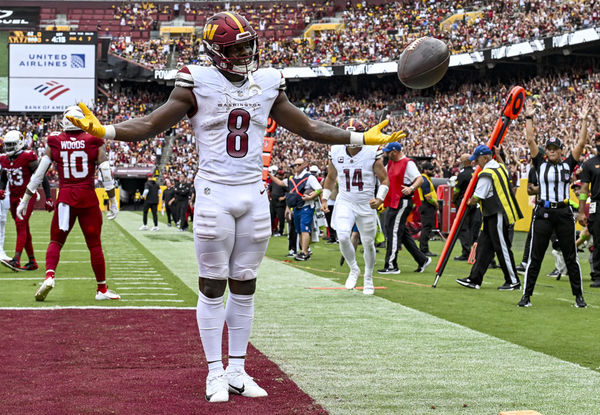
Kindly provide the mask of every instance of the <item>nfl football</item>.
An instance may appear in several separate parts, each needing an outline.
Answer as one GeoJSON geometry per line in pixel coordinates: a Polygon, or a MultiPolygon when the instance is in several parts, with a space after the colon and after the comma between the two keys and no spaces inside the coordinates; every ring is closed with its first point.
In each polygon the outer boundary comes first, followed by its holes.
{"type": "Polygon", "coordinates": [[[448,47],[443,41],[430,37],[421,37],[408,45],[401,55],[398,62],[398,75],[399,79],[403,84],[412,89],[422,89],[430,87],[434,85],[441,80],[447,71],[450,59],[450,53],[448,47]]]}

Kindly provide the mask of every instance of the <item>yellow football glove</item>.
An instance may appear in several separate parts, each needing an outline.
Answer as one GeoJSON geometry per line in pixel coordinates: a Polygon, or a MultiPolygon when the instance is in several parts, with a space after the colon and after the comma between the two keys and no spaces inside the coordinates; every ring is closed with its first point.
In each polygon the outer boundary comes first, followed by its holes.
{"type": "Polygon", "coordinates": [[[81,102],[77,104],[84,114],[84,118],[75,118],[67,114],[66,117],[72,124],[84,131],[88,132],[90,134],[100,138],[114,138],[114,126],[109,126],[111,130],[112,134],[107,134],[107,128],[103,125],[100,122],[94,114],[89,110],[85,104],[81,102]]]}
{"type": "Polygon", "coordinates": [[[386,119],[380,123],[370,129],[364,133],[364,145],[379,145],[386,144],[390,142],[395,142],[406,137],[406,134],[402,131],[398,131],[394,132],[390,135],[385,134],[380,131],[389,124],[389,120],[386,119]]]}

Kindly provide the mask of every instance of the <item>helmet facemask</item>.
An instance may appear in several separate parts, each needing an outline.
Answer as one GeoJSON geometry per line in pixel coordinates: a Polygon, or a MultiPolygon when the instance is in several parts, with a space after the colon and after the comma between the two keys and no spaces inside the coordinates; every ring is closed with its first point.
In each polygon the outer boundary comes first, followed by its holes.
{"type": "Polygon", "coordinates": [[[24,148],[25,144],[24,138],[20,132],[15,130],[11,130],[4,137],[4,150],[7,155],[12,156],[18,153],[24,148]]]}

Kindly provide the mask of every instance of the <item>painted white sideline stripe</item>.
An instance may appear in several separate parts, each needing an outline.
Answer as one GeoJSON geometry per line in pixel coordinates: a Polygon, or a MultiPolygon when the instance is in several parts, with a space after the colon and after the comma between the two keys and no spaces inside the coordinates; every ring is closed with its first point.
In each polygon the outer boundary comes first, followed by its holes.
{"type": "MultiPolygon", "coordinates": [[[[180,307],[158,306],[120,306],[116,307],[112,306],[52,306],[48,307],[0,307],[0,311],[11,311],[15,310],[34,311],[47,311],[75,309],[89,310],[107,310],[105,309],[114,310],[139,310],[137,309],[150,310],[196,310],[196,307],[180,307]]],[[[116,301],[122,301],[121,299],[116,301]]]]}
{"type": "Polygon", "coordinates": [[[122,299],[118,301],[135,302],[184,302],[184,300],[164,299],[122,299]]]}
{"type": "Polygon", "coordinates": [[[174,293],[127,293],[122,295],[129,297],[127,296],[177,296],[180,294],[174,293]]]}
{"type": "MultiPolygon", "coordinates": [[[[134,285],[144,285],[148,283],[146,282],[140,282],[133,281],[129,282],[119,282],[119,286],[134,285]]],[[[169,283],[167,282],[152,282],[152,284],[157,285],[169,285],[169,283]]]]}

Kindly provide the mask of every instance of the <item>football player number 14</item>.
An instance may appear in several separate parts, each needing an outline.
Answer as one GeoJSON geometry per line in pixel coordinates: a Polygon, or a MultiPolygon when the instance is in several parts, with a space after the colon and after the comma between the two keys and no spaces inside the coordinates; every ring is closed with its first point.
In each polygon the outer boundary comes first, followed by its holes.
{"type": "Polygon", "coordinates": [[[85,178],[88,174],[88,154],[84,151],[78,150],[73,152],[63,151],[60,152],[60,156],[62,160],[63,168],[63,175],[65,179],[74,178],[85,178]]]}
{"type": "Polygon", "coordinates": [[[250,114],[244,109],[237,108],[231,111],[228,118],[227,125],[229,133],[226,140],[226,146],[227,154],[235,158],[241,158],[247,155],[248,149],[248,136],[247,132],[250,125],[250,114]]]}

